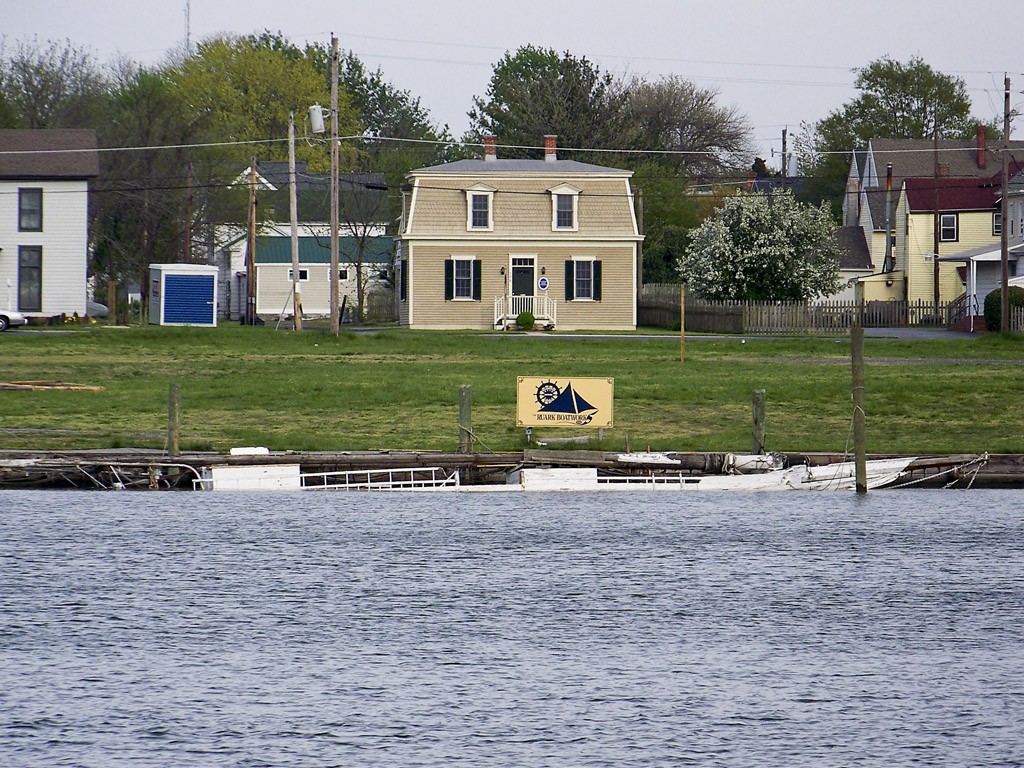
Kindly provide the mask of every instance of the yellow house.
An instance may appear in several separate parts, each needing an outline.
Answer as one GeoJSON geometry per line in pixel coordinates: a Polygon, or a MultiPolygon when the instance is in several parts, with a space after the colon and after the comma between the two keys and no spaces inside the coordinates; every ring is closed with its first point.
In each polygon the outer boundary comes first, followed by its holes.
{"type": "Polygon", "coordinates": [[[935,297],[936,276],[938,280],[938,299],[942,304],[956,299],[964,293],[964,277],[954,263],[941,261],[941,257],[952,255],[987,245],[997,245],[1000,239],[998,202],[1000,191],[999,178],[976,179],[954,178],[905,178],[895,217],[897,228],[902,236],[897,238],[898,246],[895,250],[895,269],[903,274],[906,299],[910,301],[932,301],[935,297]],[[936,241],[936,219],[938,237],[936,241]]]}
{"type": "Polygon", "coordinates": [[[555,136],[546,136],[544,160],[498,159],[495,137],[486,137],[484,160],[464,160],[411,171],[397,257],[400,324],[414,328],[455,329],[501,329],[512,327],[521,312],[533,313],[538,326],[559,329],[635,330],[640,241],[629,171],[556,158],[555,136]]]}

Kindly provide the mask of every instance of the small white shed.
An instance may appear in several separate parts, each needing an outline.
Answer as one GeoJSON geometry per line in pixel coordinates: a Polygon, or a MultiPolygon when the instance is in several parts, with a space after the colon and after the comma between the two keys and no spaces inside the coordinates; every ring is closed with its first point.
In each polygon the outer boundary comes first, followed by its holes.
{"type": "Polygon", "coordinates": [[[150,311],[149,320],[150,324],[205,326],[213,327],[217,325],[217,280],[218,270],[216,266],[193,264],[150,264],[150,311]]]}

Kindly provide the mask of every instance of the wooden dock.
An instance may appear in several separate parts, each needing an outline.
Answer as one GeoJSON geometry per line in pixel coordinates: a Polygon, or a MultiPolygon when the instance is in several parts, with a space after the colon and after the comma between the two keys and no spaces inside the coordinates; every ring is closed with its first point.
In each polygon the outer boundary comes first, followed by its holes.
{"type": "MultiPolygon", "coordinates": [[[[725,470],[729,453],[706,452],[650,454],[652,462],[645,462],[643,455],[579,450],[534,450],[486,453],[455,453],[431,451],[275,452],[264,455],[228,455],[208,452],[188,453],[172,457],[163,451],[138,449],[114,449],[60,452],[0,450],[0,489],[27,488],[69,488],[119,490],[191,490],[206,467],[240,465],[299,464],[303,473],[316,473],[433,467],[459,470],[463,485],[504,484],[507,472],[523,467],[595,467],[610,472],[633,474],[669,470],[697,475],[720,474],[725,470]]],[[[917,487],[940,487],[953,482],[958,487],[1024,487],[1024,454],[990,455],[985,462],[966,463],[980,458],[972,454],[920,458],[911,465],[908,480],[917,487]]],[[[788,465],[801,464],[821,465],[853,459],[839,454],[811,453],[775,454],[788,465]]],[[[868,458],[891,458],[891,454],[868,458]]]]}

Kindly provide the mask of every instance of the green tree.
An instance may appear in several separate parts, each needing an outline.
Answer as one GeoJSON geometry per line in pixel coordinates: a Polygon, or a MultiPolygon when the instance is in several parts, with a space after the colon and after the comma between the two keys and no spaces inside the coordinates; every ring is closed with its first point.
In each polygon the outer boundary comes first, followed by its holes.
{"type": "MultiPolygon", "coordinates": [[[[317,71],[309,60],[295,57],[293,50],[272,35],[252,37],[214,37],[200,42],[195,53],[170,70],[168,75],[184,104],[188,121],[195,126],[198,138],[217,143],[261,142],[257,144],[219,147],[215,154],[220,161],[233,163],[240,171],[254,153],[264,160],[287,160],[287,126],[289,112],[294,112],[298,123],[311,104],[330,104],[330,90],[325,86],[323,73],[317,71]]],[[[311,167],[322,169],[330,166],[328,141],[300,142],[297,152],[298,159],[307,161],[311,167]]],[[[350,135],[359,131],[357,115],[343,92],[339,96],[339,135],[350,135]]],[[[343,161],[348,162],[352,159],[347,154],[343,161]]]]}
{"type": "Polygon", "coordinates": [[[101,153],[101,174],[95,185],[91,203],[93,251],[92,273],[116,281],[133,280],[145,285],[147,264],[179,261],[183,253],[187,146],[193,139],[193,126],[187,121],[185,107],[166,73],[158,69],[143,68],[131,62],[122,62],[118,67],[105,107],[106,118],[98,132],[99,146],[119,150],[101,153]]]}
{"type": "Polygon", "coordinates": [[[809,199],[839,201],[844,190],[852,150],[863,147],[871,138],[931,139],[937,126],[940,137],[968,139],[974,137],[976,121],[970,117],[971,105],[963,79],[937,72],[916,55],[905,64],[884,56],[855,71],[855,86],[860,94],[812,126],[805,124],[794,140],[801,174],[809,178],[806,190],[809,199]]]}
{"type": "Polygon", "coordinates": [[[95,128],[101,122],[103,114],[102,106],[107,84],[99,66],[91,54],[68,41],[62,42],[20,41],[9,55],[0,47],[0,124],[14,128],[95,128]]]}
{"type": "Polygon", "coordinates": [[[835,238],[836,225],[826,206],[812,207],[798,203],[790,193],[756,193],[731,197],[692,233],[691,241],[679,263],[679,270],[688,287],[695,295],[714,300],[750,300],[773,301],[804,300],[827,295],[839,288],[839,246],[835,238]]]}
{"type": "Polygon", "coordinates": [[[700,218],[698,205],[690,191],[686,175],[668,166],[649,160],[634,170],[633,185],[642,198],[644,235],[643,249],[643,279],[645,283],[674,283],[679,281],[678,264],[689,241],[689,231],[699,223],[700,218]]]}
{"type": "MultiPolygon", "coordinates": [[[[496,64],[484,97],[475,96],[468,115],[472,124],[465,138],[470,142],[479,142],[484,135],[495,135],[506,148],[501,151],[503,157],[521,158],[538,155],[524,147],[540,147],[544,135],[555,133],[562,148],[608,149],[632,146],[635,141],[635,132],[629,132],[624,110],[628,96],[621,84],[584,57],[579,58],[568,52],[560,55],[554,50],[527,45],[507,54],[496,64]]],[[[605,161],[599,153],[560,151],[559,156],[598,162],[605,161]]]]}

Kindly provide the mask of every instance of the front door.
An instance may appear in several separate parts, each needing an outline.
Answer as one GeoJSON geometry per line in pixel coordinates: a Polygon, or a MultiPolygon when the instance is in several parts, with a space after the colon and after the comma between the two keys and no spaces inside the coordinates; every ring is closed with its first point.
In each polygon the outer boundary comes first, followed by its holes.
{"type": "Polygon", "coordinates": [[[534,273],[535,266],[533,257],[512,257],[512,269],[511,292],[513,296],[525,296],[532,297],[534,294],[534,284],[535,286],[534,273]]]}
{"type": "Polygon", "coordinates": [[[534,313],[534,272],[535,266],[533,257],[511,257],[511,293],[510,316],[514,318],[523,312],[534,313]]]}

